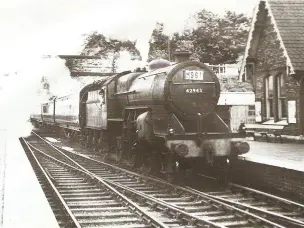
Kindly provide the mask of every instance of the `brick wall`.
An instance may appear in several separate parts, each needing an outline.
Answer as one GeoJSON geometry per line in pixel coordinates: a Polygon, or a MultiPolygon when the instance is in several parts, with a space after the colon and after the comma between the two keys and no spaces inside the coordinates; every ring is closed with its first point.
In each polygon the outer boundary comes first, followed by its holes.
{"type": "MultiPolygon", "coordinates": [[[[249,50],[249,55],[246,62],[254,61],[255,65],[253,78],[251,82],[254,87],[254,91],[256,95],[256,100],[261,101],[262,107],[261,106],[262,121],[267,121],[266,109],[265,90],[264,86],[265,78],[270,75],[275,76],[279,74],[283,74],[285,85],[281,90],[281,93],[286,97],[284,106],[287,114],[288,112],[288,100],[296,100],[297,110],[296,116],[297,120],[297,124],[290,124],[286,129],[285,134],[289,134],[296,135],[300,134],[299,128],[300,116],[300,108],[299,93],[300,87],[295,79],[287,73],[286,57],[285,56],[273,24],[267,10],[265,9],[264,5],[260,5],[260,11],[258,15],[258,19],[255,26],[256,26],[251,43],[251,47],[249,50]]],[[[275,91],[276,87],[274,85],[274,118],[277,122],[279,120],[277,99],[275,91]]]]}

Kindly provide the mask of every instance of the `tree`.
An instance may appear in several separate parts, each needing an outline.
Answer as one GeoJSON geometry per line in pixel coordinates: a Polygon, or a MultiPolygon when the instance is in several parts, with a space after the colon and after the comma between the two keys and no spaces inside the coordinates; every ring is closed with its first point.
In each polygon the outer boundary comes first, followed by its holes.
{"type": "Polygon", "coordinates": [[[118,59],[120,56],[120,52],[123,51],[128,51],[130,54],[132,59],[130,60],[141,60],[142,58],[139,51],[136,47],[136,41],[125,40],[125,41],[105,37],[104,35],[95,31],[90,34],[89,34],[85,40],[84,47],[83,51],[82,51],[81,55],[97,56],[101,57],[105,59],[111,59],[112,63],[112,72],[115,72],[117,67],[116,63],[118,59]]]}
{"type": "Polygon", "coordinates": [[[173,56],[173,52],[176,48],[176,42],[179,36],[177,32],[171,38],[163,32],[164,30],[164,24],[159,22],[157,22],[155,28],[152,33],[149,43],[149,45],[148,62],[154,59],[158,59],[162,58],[163,59],[172,60],[173,56]],[[169,56],[169,51],[170,53],[170,59],[169,56]]]}
{"type": "Polygon", "coordinates": [[[200,61],[212,64],[235,63],[239,55],[244,51],[250,25],[250,19],[243,14],[237,14],[228,10],[225,15],[221,17],[211,12],[206,10],[201,10],[196,16],[197,28],[193,29],[191,36],[193,43],[194,47],[194,51],[199,57],[200,61]]]}
{"type": "Polygon", "coordinates": [[[238,77],[237,76],[235,77],[228,77],[230,78],[224,77],[219,77],[219,80],[222,93],[223,92],[244,92],[253,91],[253,88],[251,83],[245,82],[240,82],[238,77]]]}
{"type": "Polygon", "coordinates": [[[187,46],[193,54],[190,58],[197,59],[202,62],[207,63],[214,64],[235,63],[240,54],[242,54],[245,48],[248,32],[250,25],[250,19],[243,14],[239,14],[229,11],[223,16],[216,15],[210,11],[202,10],[193,16],[193,20],[197,23],[195,27],[185,29],[182,33],[174,33],[169,42],[169,36],[164,34],[164,24],[158,22],[152,34],[149,44],[149,53],[148,60],[159,58],[169,59],[169,49],[170,51],[170,59],[172,60],[175,49],[187,46]]]}

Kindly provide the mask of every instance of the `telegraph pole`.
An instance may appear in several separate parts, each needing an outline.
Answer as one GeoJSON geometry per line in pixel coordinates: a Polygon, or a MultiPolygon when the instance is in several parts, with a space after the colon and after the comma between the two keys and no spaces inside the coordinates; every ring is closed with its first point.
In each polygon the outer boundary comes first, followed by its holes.
{"type": "Polygon", "coordinates": [[[171,57],[170,46],[170,42],[171,38],[169,34],[168,39],[168,60],[171,61],[171,57]]]}

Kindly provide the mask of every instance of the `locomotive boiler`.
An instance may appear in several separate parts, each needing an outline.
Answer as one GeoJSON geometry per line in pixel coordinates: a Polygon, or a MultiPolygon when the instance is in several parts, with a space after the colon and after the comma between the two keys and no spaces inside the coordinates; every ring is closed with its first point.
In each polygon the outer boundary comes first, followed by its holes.
{"type": "Polygon", "coordinates": [[[52,103],[54,120],[53,126],[60,127],[70,135],[82,139],[88,147],[92,147],[103,153],[116,153],[118,160],[128,157],[137,166],[146,165],[155,170],[160,170],[167,174],[175,174],[180,171],[196,165],[200,166],[217,165],[225,166],[227,159],[249,151],[249,146],[240,135],[231,133],[228,126],[224,122],[216,113],[217,104],[220,94],[220,84],[214,72],[205,64],[195,61],[181,61],[177,60],[175,64],[162,60],[157,60],[150,62],[150,72],[123,72],[88,85],[81,90],[78,100],[72,99],[78,105],[68,105],[64,113],[62,102],[68,103],[67,99],[57,98],[52,103]],[[73,128],[67,121],[70,107],[79,107],[79,123],[77,127],[74,121],[73,128]],[[56,121],[60,115],[60,122],[56,121]],[[66,118],[62,115],[67,112],[66,118]]]}

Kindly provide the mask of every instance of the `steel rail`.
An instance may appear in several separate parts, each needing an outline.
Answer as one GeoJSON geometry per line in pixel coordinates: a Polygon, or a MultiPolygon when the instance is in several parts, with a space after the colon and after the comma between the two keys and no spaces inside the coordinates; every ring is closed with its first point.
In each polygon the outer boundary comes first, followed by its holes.
{"type": "MultiPolygon", "coordinates": [[[[224,194],[229,195],[229,193],[227,192],[209,192],[205,193],[199,192],[202,194],[207,195],[217,200],[219,200],[238,207],[247,209],[251,211],[256,211],[254,212],[265,214],[274,218],[279,219],[283,221],[288,222],[294,225],[296,225],[300,227],[304,227],[304,205],[287,199],[270,194],[254,189],[232,183],[228,183],[229,189],[234,193],[231,193],[231,197],[234,194],[239,193],[237,192],[242,193],[242,191],[251,195],[253,194],[267,198],[271,200],[277,201],[277,203],[279,203],[283,204],[287,207],[292,207],[296,208],[299,213],[299,209],[302,210],[302,215],[303,221],[287,216],[284,215],[284,214],[267,210],[245,203],[238,202],[233,200],[224,198],[220,196],[217,195],[223,193],[224,194]],[[232,188],[237,189],[237,191],[233,191],[232,188]]],[[[204,175],[199,175],[209,179],[214,179],[214,178],[204,175]]],[[[193,189],[188,187],[190,189],[194,191],[198,191],[193,189]]],[[[291,210],[290,208],[289,211],[291,210]]]]}
{"type": "MultiPolygon", "coordinates": [[[[147,195],[140,192],[132,189],[113,182],[104,178],[99,177],[85,168],[56,148],[54,148],[63,155],[71,160],[74,164],[78,166],[78,168],[75,167],[69,164],[63,162],[47,154],[31,145],[32,148],[36,150],[40,153],[57,162],[65,166],[73,169],[80,170],[86,174],[99,181],[111,187],[113,187],[109,185],[113,185],[123,189],[151,201],[156,205],[160,205],[166,208],[167,213],[168,209],[175,212],[174,213],[175,215],[179,214],[179,216],[183,215],[187,217],[186,221],[190,223],[199,222],[203,223],[203,226],[208,225],[217,228],[225,228],[225,226],[221,226],[217,224],[207,220],[190,214],[186,212],[181,210],[181,209],[171,205],[166,202],[147,195]]],[[[54,145],[48,144],[52,147],[54,145]]],[[[113,189],[117,191],[114,187],[113,189]]]]}
{"type": "Polygon", "coordinates": [[[257,194],[262,195],[269,198],[283,202],[285,202],[287,204],[296,206],[304,210],[304,205],[287,199],[270,194],[254,189],[247,187],[243,186],[233,183],[227,183],[232,187],[242,189],[246,191],[249,191],[257,194]]]}
{"type": "Polygon", "coordinates": [[[121,193],[107,183],[103,180],[99,178],[96,178],[94,173],[93,175],[92,173],[86,171],[85,169],[81,168],[80,169],[69,164],[61,161],[56,158],[53,157],[34,147],[34,146],[27,142],[31,148],[42,154],[48,158],[62,165],[71,169],[73,169],[78,172],[80,172],[88,176],[92,179],[96,179],[97,180],[109,189],[116,194],[121,198],[127,202],[127,203],[133,207],[132,210],[136,209],[139,213],[142,213],[142,215],[145,215],[147,221],[153,221],[155,227],[157,227],[170,228],[167,225],[160,221],[159,221],[147,212],[138,207],[137,205],[121,193]]]}
{"type": "Polygon", "coordinates": [[[263,215],[267,214],[269,216],[273,216],[274,218],[282,220],[294,225],[301,227],[304,227],[304,222],[294,219],[290,217],[285,216],[281,214],[273,212],[263,209],[257,207],[242,203],[233,201],[228,199],[224,199],[220,197],[210,195],[206,193],[203,193],[199,191],[189,187],[187,187],[188,189],[197,193],[197,194],[201,194],[203,195],[207,194],[209,198],[210,197],[211,197],[219,201],[222,201],[228,204],[234,205],[241,208],[248,209],[251,211],[254,211],[263,215]]]}
{"type": "MultiPolygon", "coordinates": [[[[175,186],[159,179],[155,179],[150,177],[143,176],[138,174],[112,165],[93,159],[90,158],[70,151],[66,151],[68,152],[75,155],[94,161],[111,167],[111,168],[118,169],[125,172],[131,173],[134,175],[139,176],[143,178],[158,182],[182,191],[190,193],[200,197],[202,197],[207,200],[210,200],[225,207],[235,211],[259,220],[264,222],[272,226],[279,227],[283,227],[276,223],[270,221],[264,218],[249,212],[240,209],[227,204],[208,196],[207,194],[201,193],[203,194],[198,194],[198,193],[189,189],[178,186],[175,186]]],[[[118,184],[104,178],[104,180],[105,180],[112,185],[116,185],[118,187],[126,189],[124,190],[132,191],[137,194],[144,194],[136,190],[133,190],[124,186],[118,184]]],[[[56,146],[46,140],[42,138],[40,138],[50,145],[59,152],[64,154],[64,155],[68,157],[68,156],[63,153],[61,148],[59,150],[57,146],[56,146]]],[[[153,198],[159,202],[169,205],[168,203],[164,201],[160,201],[160,200],[150,196],[145,195],[148,197],[153,198]]],[[[179,210],[181,209],[175,206],[174,207],[179,210]]],[[[197,218],[193,217],[195,219],[199,218],[197,216],[197,218]]],[[[70,160],[73,161],[73,159],[70,160]]]]}
{"type": "Polygon", "coordinates": [[[22,137],[22,139],[30,152],[32,157],[36,163],[39,168],[40,171],[43,175],[51,187],[53,192],[55,192],[56,195],[60,202],[63,206],[65,210],[68,214],[70,218],[71,218],[73,222],[75,227],[80,228],[82,227],[75,217],[65,201],[53,183],[53,182],[45,171],[35,155],[33,151],[30,147],[27,141],[22,137]]]}
{"type": "MultiPolygon", "coordinates": [[[[257,207],[227,199],[224,199],[220,197],[214,196],[214,195],[202,192],[186,187],[186,189],[195,191],[196,194],[200,194],[201,197],[209,197],[214,199],[220,201],[224,202],[230,205],[233,205],[239,208],[245,209],[253,212],[261,214],[265,217],[265,215],[274,219],[277,219],[300,227],[304,227],[304,222],[300,220],[275,212],[274,212],[257,207]]],[[[230,186],[241,188],[245,190],[253,192],[257,194],[259,194],[272,199],[280,201],[281,203],[285,203],[288,206],[292,205],[299,208],[303,209],[304,205],[295,202],[263,192],[238,185],[230,183],[229,184],[230,186]]],[[[122,171],[126,171],[125,169],[100,161],[94,159],[84,155],[79,154],[75,154],[77,153],[70,151],[66,151],[68,152],[76,155],[85,157],[85,158],[94,160],[105,165],[111,166],[114,169],[119,169],[122,171]]],[[[163,180],[157,178],[153,179],[152,177],[153,181],[160,181],[165,184],[169,184],[168,183],[163,181],[163,180]]],[[[58,149],[65,150],[57,146],[47,141],[47,142],[51,144],[58,149]]],[[[140,175],[129,170],[127,171],[133,175],[140,175]]],[[[214,178],[207,176],[201,175],[207,178],[214,179],[214,178]]],[[[146,176],[143,178],[151,178],[146,176]]],[[[304,219],[304,214],[303,217],[304,219]]]]}

